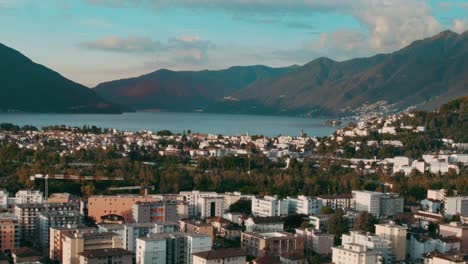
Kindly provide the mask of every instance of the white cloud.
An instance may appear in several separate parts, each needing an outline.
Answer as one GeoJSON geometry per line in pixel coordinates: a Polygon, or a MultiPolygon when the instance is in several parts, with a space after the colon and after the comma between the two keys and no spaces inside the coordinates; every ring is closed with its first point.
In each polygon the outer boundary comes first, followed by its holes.
{"type": "Polygon", "coordinates": [[[134,53],[138,53],[153,52],[160,48],[161,44],[152,40],[151,38],[145,37],[126,37],[111,36],[103,38],[94,41],[84,42],[80,43],[79,46],[85,48],[93,50],[110,51],[115,52],[134,53]]]}
{"type": "Polygon", "coordinates": [[[458,19],[454,19],[452,23],[452,29],[453,31],[461,34],[467,30],[468,30],[468,19],[460,19],[456,18],[458,19]]]}

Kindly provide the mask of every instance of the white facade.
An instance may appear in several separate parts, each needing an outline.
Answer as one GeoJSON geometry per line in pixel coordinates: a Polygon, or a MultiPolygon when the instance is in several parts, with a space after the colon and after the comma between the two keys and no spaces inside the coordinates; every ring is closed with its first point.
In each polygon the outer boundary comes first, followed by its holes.
{"type": "Polygon", "coordinates": [[[458,196],[454,197],[446,197],[445,200],[445,214],[450,216],[455,215],[459,215],[464,217],[468,216],[468,196],[458,196]]]}
{"type": "Polygon", "coordinates": [[[322,204],[320,200],[307,196],[306,196],[301,195],[296,198],[294,198],[288,197],[289,209],[287,210],[291,213],[303,214],[308,215],[315,215],[319,214],[322,207],[322,204]]]}
{"type": "Polygon", "coordinates": [[[380,215],[380,200],[383,195],[383,193],[367,191],[352,191],[354,209],[358,211],[366,211],[373,215],[377,217],[380,215]]]}
{"type": "Polygon", "coordinates": [[[180,193],[185,199],[188,204],[188,217],[190,218],[199,216],[198,206],[199,202],[199,199],[203,197],[216,197],[219,195],[215,192],[202,192],[194,190],[195,191],[188,192],[190,191],[180,192],[180,193]]]}
{"type": "Polygon", "coordinates": [[[392,252],[395,257],[395,260],[400,261],[404,260],[406,257],[406,242],[407,228],[402,226],[397,225],[393,223],[387,224],[375,224],[376,230],[376,235],[391,242],[391,248],[392,252]]]}
{"type": "Polygon", "coordinates": [[[369,250],[375,250],[381,253],[381,256],[385,263],[393,263],[394,257],[391,250],[391,244],[390,240],[384,239],[376,235],[357,231],[351,231],[349,235],[345,234],[342,237],[342,245],[351,244],[359,245],[369,250]]]}
{"type": "Polygon", "coordinates": [[[193,260],[193,258],[192,254],[195,253],[200,252],[207,251],[211,250],[212,241],[210,236],[197,234],[188,234],[187,237],[187,248],[188,260],[187,264],[192,264],[193,260]]]}
{"type": "Polygon", "coordinates": [[[18,204],[28,204],[43,203],[43,193],[37,190],[20,190],[16,193],[15,198],[15,203],[18,204]]]}
{"type": "Polygon", "coordinates": [[[247,232],[261,232],[280,231],[284,231],[284,221],[275,218],[280,218],[278,217],[249,217],[245,222],[246,233],[247,232]],[[267,218],[267,221],[262,220],[267,218]]]}
{"type": "Polygon", "coordinates": [[[0,209],[7,209],[8,207],[8,192],[4,189],[0,189],[0,209]]]}
{"type": "Polygon", "coordinates": [[[218,217],[222,216],[223,211],[223,204],[224,200],[223,196],[217,196],[215,197],[200,197],[198,200],[198,210],[200,218],[203,219],[213,217],[218,217]]]}
{"type": "Polygon", "coordinates": [[[288,204],[287,200],[281,200],[276,197],[278,196],[265,196],[261,198],[256,197],[252,199],[252,214],[255,216],[265,217],[272,216],[283,216],[288,214],[288,204]]]}
{"type": "Polygon", "coordinates": [[[364,246],[353,244],[347,244],[337,247],[332,247],[332,262],[336,264],[383,264],[380,254],[380,252],[372,250],[366,250],[364,246]]]}
{"type": "Polygon", "coordinates": [[[448,192],[444,189],[439,189],[441,190],[428,190],[427,193],[427,199],[429,199],[438,200],[443,202],[445,200],[446,192],[448,192]]]}
{"type": "Polygon", "coordinates": [[[143,238],[141,239],[137,239],[136,244],[136,264],[150,264],[155,263],[166,264],[166,239],[162,238],[143,238]]]}

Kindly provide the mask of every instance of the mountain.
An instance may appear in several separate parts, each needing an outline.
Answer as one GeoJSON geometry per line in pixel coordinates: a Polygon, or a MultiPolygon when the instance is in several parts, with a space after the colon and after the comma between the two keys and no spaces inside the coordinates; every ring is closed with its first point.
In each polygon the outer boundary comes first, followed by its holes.
{"type": "Polygon", "coordinates": [[[468,31],[460,35],[450,31],[445,31],[433,37],[417,41],[406,47],[390,54],[381,54],[366,58],[353,59],[341,62],[325,58],[319,58],[282,76],[253,83],[247,87],[236,92],[232,96],[240,100],[236,102],[237,106],[232,103],[226,104],[226,109],[236,109],[242,112],[242,107],[250,107],[261,108],[272,113],[281,114],[317,114],[344,115],[355,114],[363,109],[371,109],[379,105],[381,111],[398,111],[410,106],[418,106],[424,108],[436,106],[455,98],[468,94],[468,31]]]}
{"type": "Polygon", "coordinates": [[[56,72],[41,65],[35,63],[19,52],[0,43],[0,111],[6,111],[49,112],[72,113],[120,113],[122,108],[103,99],[90,89],[84,86],[67,79],[56,72]]]}
{"type": "Polygon", "coordinates": [[[207,108],[238,90],[246,87],[254,82],[280,76],[287,73],[295,68],[296,66],[281,68],[274,68],[259,65],[255,66],[239,66],[233,67],[223,70],[211,71],[207,70],[201,71],[172,71],[164,69],[134,78],[112,81],[100,84],[93,89],[103,97],[111,101],[130,106],[138,110],[153,110],[186,111],[202,110],[207,108]]]}

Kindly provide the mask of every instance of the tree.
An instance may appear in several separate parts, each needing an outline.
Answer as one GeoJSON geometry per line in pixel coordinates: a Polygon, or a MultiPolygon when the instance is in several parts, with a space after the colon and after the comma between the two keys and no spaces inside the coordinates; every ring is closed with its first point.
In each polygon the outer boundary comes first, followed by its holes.
{"type": "Polygon", "coordinates": [[[321,208],[320,213],[323,214],[332,214],[336,212],[329,206],[325,206],[321,208]]]}
{"type": "Polygon", "coordinates": [[[230,205],[229,209],[231,212],[235,212],[245,214],[251,214],[251,206],[252,204],[250,200],[242,199],[241,199],[236,202],[230,205]]]}
{"type": "Polygon", "coordinates": [[[335,245],[340,245],[341,243],[341,236],[349,231],[348,221],[347,220],[344,216],[344,211],[341,209],[337,209],[334,215],[329,218],[328,223],[328,233],[333,234],[335,239],[334,242],[335,245]]]}
{"type": "Polygon", "coordinates": [[[354,225],[354,230],[355,230],[374,233],[375,231],[375,224],[378,224],[378,221],[373,215],[366,211],[362,211],[359,215],[354,225]]]}

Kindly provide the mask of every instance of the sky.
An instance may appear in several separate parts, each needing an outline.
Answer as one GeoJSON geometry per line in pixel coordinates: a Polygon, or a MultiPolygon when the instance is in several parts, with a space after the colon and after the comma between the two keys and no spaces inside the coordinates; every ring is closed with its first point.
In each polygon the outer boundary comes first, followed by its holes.
{"type": "Polygon", "coordinates": [[[77,82],[92,87],[102,82],[142,75],[163,68],[175,70],[215,70],[237,65],[253,65],[260,64],[277,67],[296,64],[301,65],[319,57],[325,56],[339,61],[348,59],[395,51],[418,39],[432,36],[446,29],[460,33],[468,30],[468,0],[253,0],[0,0],[0,42],[21,52],[36,62],[44,65],[77,82]]]}

